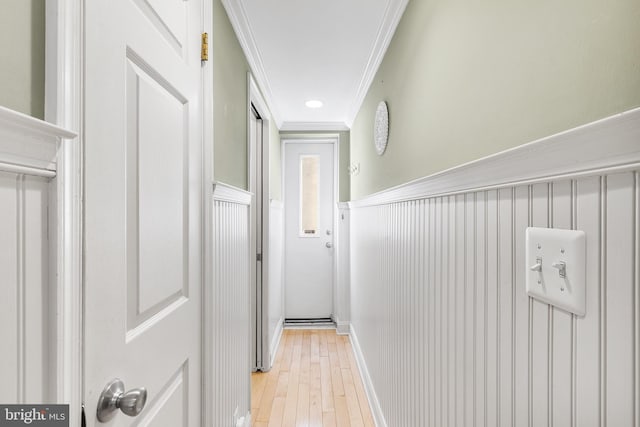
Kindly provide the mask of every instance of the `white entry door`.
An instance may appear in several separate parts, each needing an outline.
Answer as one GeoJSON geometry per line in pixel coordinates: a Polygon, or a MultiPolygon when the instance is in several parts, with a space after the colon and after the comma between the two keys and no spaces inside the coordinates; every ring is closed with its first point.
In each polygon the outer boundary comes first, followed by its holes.
{"type": "Polygon", "coordinates": [[[307,319],[330,318],[333,313],[333,279],[334,251],[333,246],[335,189],[334,188],[334,144],[321,142],[305,143],[286,142],[285,148],[285,318],[290,319],[307,319]]]}
{"type": "MultiPolygon", "coordinates": [[[[100,426],[96,411],[100,395],[111,380],[119,378],[127,391],[145,387],[148,396],[144,410],[135,417],[125,415],[121,409],[115,410],[108,426],[196,427],[201,425],[202,353],[202,198],[202,104],[200,42],[202,23],[201,0],[93,0],[85,2],[85,114],[84,251],[85,341],[84,398],[88,426],[100,426]]],[[[133,393],[128,404],[142,403],[133,393]]]]}

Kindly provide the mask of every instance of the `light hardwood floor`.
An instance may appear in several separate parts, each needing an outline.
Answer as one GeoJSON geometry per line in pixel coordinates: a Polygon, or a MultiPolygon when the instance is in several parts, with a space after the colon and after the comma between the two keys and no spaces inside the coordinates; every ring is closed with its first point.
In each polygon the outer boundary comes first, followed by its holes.
{"type": "Polygon", "coordinates": [[[284,331],[274,365],[269,373],[252,373],[252,401],[251,405],[252,425],[256,427],[275,427],[358,426],[375,427],[373,419],[348,337],[337,335],[335,330],[292,330],[288,329],[284,331]]]}

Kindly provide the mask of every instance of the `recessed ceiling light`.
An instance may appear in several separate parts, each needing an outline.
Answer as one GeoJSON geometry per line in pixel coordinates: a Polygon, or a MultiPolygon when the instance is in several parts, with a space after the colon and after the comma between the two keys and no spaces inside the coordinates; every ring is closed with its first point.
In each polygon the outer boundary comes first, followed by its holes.
{"type": "Polygon", "coordinates": [[[317,100],[309,100],[305,102],[305,105],[309,108],[320,108],[324,105],[323,104],[321,101],[317,100]]]}

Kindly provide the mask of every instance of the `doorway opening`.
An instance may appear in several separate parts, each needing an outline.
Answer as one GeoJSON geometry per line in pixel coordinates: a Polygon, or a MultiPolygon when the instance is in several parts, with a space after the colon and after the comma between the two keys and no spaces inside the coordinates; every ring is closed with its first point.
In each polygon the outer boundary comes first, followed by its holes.
{"type": "Polygon", "coordinates": [[[297,326],[334,325],[336,285],[335,274],[336,269],[335,252],[336,209],[337,191],[337,158],[338,138],[314,139],[293,139],[283,141],[284,238],[284,275],[285,303],[284,307],[285,325],[291,327],[297,326]]]}
{"type": "Polygon", "coordinates": [[[281,317],[276,305],[272,304],[273,294],[279,287],[276,282],[272,288],[270,281],[270,273],[273,269],[273,263],[277,256],[272,258],[270,248],[270,237],[271,217],[269,152],[270,120],[269,111],[252,76],[248,74],[248,149],[248,174],[249,192],[253,194],[250,216],[251,266],[251,350],[252,371],[267,371],[271,368],[273,341],[278,342],[282,326],[281,317]]]}

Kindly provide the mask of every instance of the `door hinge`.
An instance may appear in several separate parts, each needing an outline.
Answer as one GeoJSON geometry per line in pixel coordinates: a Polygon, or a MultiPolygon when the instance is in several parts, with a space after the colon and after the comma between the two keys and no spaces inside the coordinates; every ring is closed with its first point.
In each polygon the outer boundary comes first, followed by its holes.
{"type": "Polygon", "coordinates": [[[201,61],[208,61],[208,33],[204,32],[206,33],[202,33],[201,50],[201,61]]]}
{"type": "Polygon", "coordinates": [[[261,262],[262,260],[262,255],[263,254],[259,253],[257,255],[257,261],[261,262]]]}

